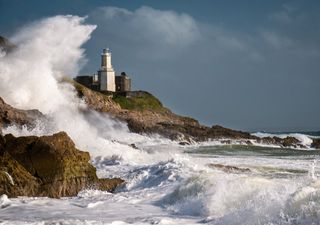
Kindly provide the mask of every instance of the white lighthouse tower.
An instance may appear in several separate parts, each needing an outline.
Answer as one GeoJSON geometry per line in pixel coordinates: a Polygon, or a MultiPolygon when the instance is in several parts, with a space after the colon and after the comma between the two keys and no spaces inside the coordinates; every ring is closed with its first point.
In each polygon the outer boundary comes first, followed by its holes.
{"type": "Polygon", "coordinates": [[[100,82],[100,90],[103,91],[108,91],[115,92],[116,89],[115,84],[115,72],[112,66],[111,61],[111,53],[109,49],[107,48],[105,49],[103,49],[103,53],[101,55],[101,67],[99,71],[98,72],[98,78],[100,82]]]}

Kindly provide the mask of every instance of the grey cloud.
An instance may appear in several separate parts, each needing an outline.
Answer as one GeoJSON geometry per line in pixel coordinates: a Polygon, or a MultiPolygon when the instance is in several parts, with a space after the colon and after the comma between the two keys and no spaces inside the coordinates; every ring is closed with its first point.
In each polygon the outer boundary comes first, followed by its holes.
{"type": "Polygon", "coordinates": [[[128,11],[128,10],[115,7],[107,7],[99,8],[94,15],[95,18],[103,18],[106,20],[116,21],[119,25],[127,29],[129,35],[134,38],[133,35],[143,35],[147,40],[152,42],[157,41],[162,41],[166,44],[173,45],[184,45],[194,41],[198,38],[199,32],[196,23],[193,18],[186,14],[179,14],[173,11],[164,11],[156,10],[152,8],[144,6],[132,12],[128,11]],[[129,33],[130,31],[134,31],[134,33],[129,33]]]}
{"type": "Polygon", "coordinates": [[[273,13],[268,17],[272,20],[277,21],[283,23],[288,23],[292,22],[292,18],[291,17],[287,11],[280,11],[278,12],[273,13]]]}
{"type": "Polygon", "coordinates": [[[294,41],[291,39],[274,31],[268,30],[263,30],[261,33],[262,37],[265,41],[268,44],[277,49],[285,48],[287,47],[291,47],[294,45],[294,41]]]}
{"type": "Polygon", "coordinates": [[[132,75],[134,88],[148,90],[154,93],[170,108],[177,112],[198,118],[202,122],[208,124],[220,124],[241,129],[277,128],[282,129],[314,128],[320,125],[320,121],[316,115],[320,115],[320,108],[312,103],[316,95],[320,96],[320,80],[316,77],[320,68],[316,62],[320,60],[318,45],[314,45],[314,40],[305,41],[302,35],[297,34],[293,23],[288,29],[282,29],[276,25],[265,26],[253,28],[250,34],[234,30],[227,27],[214,24],[203,24],[187,14],[170,11],[157,10],[149,7],[142,7],[133,11],[112,7],[104,7],[96,10],[89,15],[89,22],[98,25],[87,46],[87,52],[90,62],[82,73],[88,73],[97,69],[99,65],[99,53],[102,47],[107,45],[113,50],[113,63],[117,72],[125,71],[132,75]],[[301,115],[307,119],[301,121],[301,115]]]}
{"type": "Polygon", "coordinates": [[[268,17],[271,21],[278,22],[283,24],[287,24],[291,23],[300,18],[301,18],[301,15],[299,11],[299,7],[295,4],[291,3],[283,3],[282,6],[281,10],[271,13],[268,17]]]}

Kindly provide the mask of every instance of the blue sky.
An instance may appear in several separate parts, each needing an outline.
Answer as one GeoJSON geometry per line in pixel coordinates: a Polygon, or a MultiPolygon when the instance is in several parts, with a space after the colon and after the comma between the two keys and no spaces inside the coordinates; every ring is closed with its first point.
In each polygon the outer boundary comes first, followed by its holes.
{"type": "Polygon", "coordinates": [[[319,102],[320,90],[320,1],[272,0],[266,1],[196,0],[102,1],[94,0],[88,1],[80,0],[58,1],[34,1],[0,0],[0,28],[2,35],[9,37],[23,25],[49,16],[69,14],[83,16],[88,16],[86,23],[98,25],[85,47],[88,63],[80,73],[85,74],[95,73],[99,65],[99,54],[102,48],[109,46],[113,53],[113,62],[116,72],[125,71],[132,76],[134,88],[149,91],[159,97],[163,103],[175,112],[196,118],[206,125],[219,124],[233,128],[245,130],[287,131],[300,130],[320,130],[320,106],[319,102]]]}

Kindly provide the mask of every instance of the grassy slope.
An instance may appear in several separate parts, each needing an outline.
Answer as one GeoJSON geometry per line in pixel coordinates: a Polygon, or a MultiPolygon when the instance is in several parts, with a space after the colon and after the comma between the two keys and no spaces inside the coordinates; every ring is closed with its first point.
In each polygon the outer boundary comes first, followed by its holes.
{"type": "Polygon", "coordinates": [[[162,103],[155,97],[151,94],[147,92],[139,92],[139,95],[134,97],[126,97],[119,95],[115,94],[112,99],[120,105],[122,109],[135,110],[144,111],[142,110],[162,111],[167,111],[167,109],[163,107],[162,103]]]}

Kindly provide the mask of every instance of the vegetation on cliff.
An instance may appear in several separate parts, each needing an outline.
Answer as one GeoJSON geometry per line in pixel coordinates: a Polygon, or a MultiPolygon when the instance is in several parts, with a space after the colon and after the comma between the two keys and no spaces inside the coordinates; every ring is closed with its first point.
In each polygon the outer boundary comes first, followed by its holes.
{"type": "Polygon", "coordinates": [[[135,92],[131,92],[130,91],[129,96],[124,96],[123,94],[115,93],[113,96],[113,100],[120,105],[122,109],[133,110],[145,110],[162,111],[166,111],[169,109],[164,108],[161,102],[155,97],[151,94],[147,92],[143,91],[137,91],[135,92]]]}

